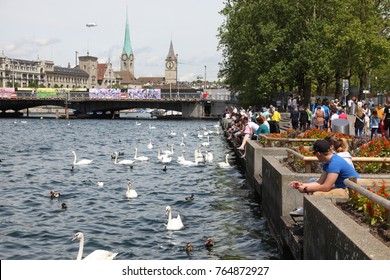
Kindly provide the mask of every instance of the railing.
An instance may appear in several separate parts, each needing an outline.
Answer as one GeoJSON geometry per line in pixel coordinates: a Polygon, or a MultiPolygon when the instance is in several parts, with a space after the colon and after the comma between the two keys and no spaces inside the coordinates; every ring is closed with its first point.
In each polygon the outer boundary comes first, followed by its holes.
{"type": "Polygon", "coordinates": [[[258,135],[262,138],[264,138],[266,147],[273,147],[275,146],[275,142],[279,142],[281,144],[277,146],[283,147],[286,146],[293,146],[293,144],[299,143],[310,142],[314,143],[317,139],[313,139],[309,138],[305,139],[301,138],[280,138],[272,137],[262,134],[258,135]]]}
{"type": "MultiPolygon", "coordinates": [[[[314,156],[305,156],[298,152],[292,149],[288,148],[286,148],[288,158],[293,158],[295,162],[297,160],[301,160],[304,162],[305,166],[305,170],[307,173],[311,173],[311,163],[314,162],[318,162],[318,158],[314,156]]],[[[388,157],[352,157],[352,161],[355,162],[377,162],[381,163],[390,162],[390,158],[388,157]]]]}
{"type": "MultiPolygon", "coordinates": [[[[371,179],[358,179],[354,177],[350,177],[352,178],[346,179],[344,180],[344,184],[351,190],[353,190],[362,195],[386,209],[385,217],[384,217],[388,224],[390,224],[390,200],[389,200],[378,195],[370,191],[363,187],[361,186],[365,186],[368,187],[368,186],[384,184],[389,188],[390,184],[390,179],[377,180],[371,179]]],[[[351,191],[350,191],[350,195],[351,195],[351,191]]]]}

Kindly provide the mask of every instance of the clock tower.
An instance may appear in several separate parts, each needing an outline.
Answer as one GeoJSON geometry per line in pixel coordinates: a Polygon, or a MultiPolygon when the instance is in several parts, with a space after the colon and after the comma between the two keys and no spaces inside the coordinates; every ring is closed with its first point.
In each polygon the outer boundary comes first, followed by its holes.
{"type": "Polygon", "coordinates": [[[130,34],[129,30],[128,17],[128,13],[126,10],[126,25],[125,30],[124,45],[122,53],[120,58],[121,66],[121,71],[125,71],[130,72],[134,77],[134,56],[133,51],[131,47],[130,34]]]}
{"type": "Polygon", "coordinates": [[[168,54],[165,60],[165,84],[176,84],[177,82],[177,67],[178,65],[177,56],[174,51],[172,41],[170,42],[170,46],[168,54]]]}

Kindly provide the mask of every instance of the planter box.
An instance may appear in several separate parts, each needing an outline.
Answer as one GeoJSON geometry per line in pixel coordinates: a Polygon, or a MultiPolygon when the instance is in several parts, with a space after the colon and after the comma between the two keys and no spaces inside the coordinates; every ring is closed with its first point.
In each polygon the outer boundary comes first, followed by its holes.
{"type": "Polygon", "coordinates": [[[339,259],[352,260],[377,260],[390,259],[390,248],[385,245],[367,231],[367,229],[361,226],[354,221],[328,199],[316,196],[305,196],[304,201],[304,242],[304,259],[327,260],[335,260],[339,259]]]}

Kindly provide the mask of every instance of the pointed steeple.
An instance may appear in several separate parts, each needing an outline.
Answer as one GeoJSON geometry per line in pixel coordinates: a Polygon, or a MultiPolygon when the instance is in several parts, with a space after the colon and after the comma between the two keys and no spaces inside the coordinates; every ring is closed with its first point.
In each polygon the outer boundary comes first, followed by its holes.
{"type": "Polygon", "coordinates": [[[172,40],[171,39],[169,51],[167,56],[166,60],[173,61],[177,61],[177,59],[174,51],[173,46],[172,40]]]}
{"type": "Polygon", "coordinates": [[[127,6],[126,7],[126,18],[125,35],[124,40],[123,53],[125,53],[128,57],[131,53],[132,55],[132,50],[131,46],[130,35],[128,19],[128,15],[127,6]]]}

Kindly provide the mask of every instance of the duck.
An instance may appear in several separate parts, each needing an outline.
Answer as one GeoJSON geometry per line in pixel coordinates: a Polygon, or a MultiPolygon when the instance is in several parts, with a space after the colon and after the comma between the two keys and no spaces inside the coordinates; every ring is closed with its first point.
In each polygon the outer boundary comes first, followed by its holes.
{"type": "Polygon", "coordinates": [[[185,249],[187,253],[188,253],[192,251],[193,251],[193,245],[192,244],[188,242],[187,244],[186,242],[185,249]]]}
{"type": "Polygon", "coordinates": [[[126,197],[129,198],[134,198],[138,197],[138,195],[136,191],[132,188],[132,184],[131,181],[128,181],[127,187],[128,189],[126,193],[126,197]]]}
{"type": "Polygon", "coordinates": [[[149,159],[149,157],[143,156],[138,156],[138,150],[136,147],[134,150],[135,152],[134,159],[138,161],[148,161],[149,159]]]}
{"type": "Polygon", "coordinates": [[[60,196],[60,193],[56,191],[50,191],[49,193],[52,199],[57,198],[61,197],[60,196]]]}
{"type": "Polygon", "coordinates": [[[194,199],[194,194],[193,192],[190,196],[186,197],[185,198],[186,201],[193,201],[194,199]]]}
{"type": "Polygon", "coordinates": [[[166,225],[166,229],[169,230],[181,230],[184,226],[184,224],[182,223],[180,215],[178,214],[176,218],[172,218],[172,210],[170,206],[166,206],[166,215],[168,215],[168,222],[166,225]]]}
{"type": "Polygon", "coordinates": [[[212,250],[210,249],[214,246],[214,242],[213,239],[209,237],[210,238],[207,238],[205,242],[205,246],[207,250],[212,250]]]}
{"type": "Polygon", "coordinates": [[[226,154],[225,159],[225,161],[223,162],[218,162],[218,167],[222,168],[226,168],[230,167],[230,165],[228,161],[229,154],[226,154]]]}
{"type": "Polygon", "coordinates": [[[65,202],[61,204],[61,208],[63,209],[67,209],[68,207],[66,203],[65,202]]]}
{"type": "Polygon", "coordinates": [[[82,159],[79,161],[77,161],[77,156],[75,151],[72,151],[72,153],[74,157],[73,166],[76,165],[86,165],[91,164],[93,160],[83,159],[82,159]]]}
{"type": "Polygon", "coordinates": [[[168,166],[164,165],[162,170],[165,172],[167,171],[167,167],[168,166]]]}
{"type": "Polygon", "coordinates": [[[125,159],[118,162],[118,157],[119,153],[117,152],[115,152],[115,157],[114,164],[117,165],[132,165],[135,161],[133,160],[125,159]]]}
{"type": "MultiPolygon", "coordinates": [[[[105,250],[95,250],[83,259],[84,260],[113,260],[116,256],[119,253],[115,253],[105,250]]],[[[78,254],[76,259],[78,260],[82,260],[83,251],[84,245],[84,235],[82,232],[78,232],[73,236],[72,241],[76,240],[80,240],[80,242],[78,254]]]]}

